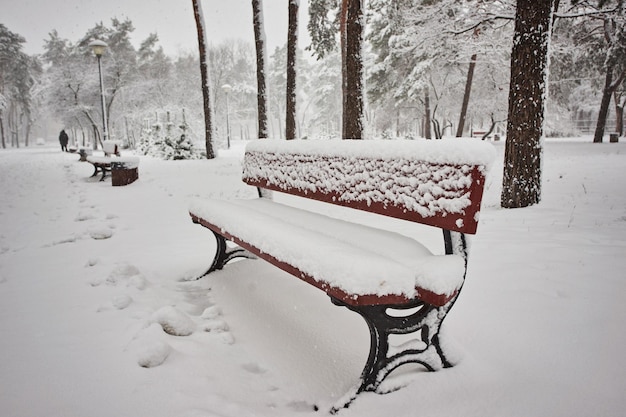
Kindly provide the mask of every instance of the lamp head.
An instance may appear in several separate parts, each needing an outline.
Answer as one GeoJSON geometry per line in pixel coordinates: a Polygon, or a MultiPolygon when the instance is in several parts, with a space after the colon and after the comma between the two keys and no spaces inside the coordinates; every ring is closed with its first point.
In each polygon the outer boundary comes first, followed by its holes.
{"type": "Polygon", "coordinates": [[[106,43],[100,40],[95,40],[88,44],[92,49],[95,55],[98,57],[102,56],[105,50],[108,46],[106,43]]]}

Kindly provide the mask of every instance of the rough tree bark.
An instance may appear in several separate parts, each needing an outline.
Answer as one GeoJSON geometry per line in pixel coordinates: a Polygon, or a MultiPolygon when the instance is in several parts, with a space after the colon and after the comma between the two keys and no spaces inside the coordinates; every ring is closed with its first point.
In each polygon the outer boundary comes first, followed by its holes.
{"type": "Polygon", "coordinates": [[[542,142],[545,100],[547,93],[547,75],[549,44],[554,6],[554,0],[518,0],[515,21],[515,26],[512,52],[507,131],[501,204],[505,208],[516,208],[528,206],[539,203],[541,196],[541,170],[542,142]]]}
{"type": "Polygon", "coordinates": [[[296,65],[298,18],[299,0],[289,0],[289,8],[288,13],[289,17],[288,28],[287,55],[287,69],[286,92],[286,118],[285,120],[286,132],[285,136],[287,140],[295,139],[296,135],[296,65]]]}
{"type": "Polygon", "coordinates": [[[343,6],[345,9],[345,22],[342,22],[342,31],[345,31],[345,52],[343,58],[345,70],[345,82],[343,88],[343,118],[342,139],[363,139],[363,112],[364,108],[363,99],[363,72],[362,51],[364,28],[364,19],[363,0],[343,0],[343,6]]]}
{"type": "Polygon", "coordinates": [[[197,30],[198,37],[200,64],[203,101],[203,106],[205,122],[205,140],[207,159],[214,159],[215,155],[212,143],[213,136],[212,109],[210,93],[210,78],[208,61],[207,46],[204,24],[204,18],[201,7],[200,0],[192,0],[193,7],[197,30]]]}
{"type": "Polygon", "coordinates": [[[267,72],[267,51],[266,38],[264,28],[264,20],[262,4],[262,0],[252,0],[254,33],[256,52],[257,76],[257,107],[258,129],[258,138],[268,138],[268,112],[269,108],[266,76],[267,72]]]}

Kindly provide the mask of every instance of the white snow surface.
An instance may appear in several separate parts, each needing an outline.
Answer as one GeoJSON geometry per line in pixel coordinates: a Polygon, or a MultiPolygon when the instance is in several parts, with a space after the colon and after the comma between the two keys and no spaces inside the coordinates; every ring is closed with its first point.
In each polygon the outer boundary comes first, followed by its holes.
{"type": "Polygon", "coordinates": [[[105,164],[110,163],[117,163],[124,164],[126,168],[136,168],[139,166],[140,158],[138,157],[127,156],[121,157],[96,155],[87,156],[87,161],[95,163],[105,164]]]}
{"type": "Polygon", "coordinates": [[[474,138],[448,138],[434,141],[422,140],[351,140],[337,141],[315,140],[292,140],[288,141],[272,139],[250,142],[247,146],[247,151],[268,152],[285,152],[295,154],[312,154],[331,156],[343,156],[349,153],[355,157],[371,159],[393,160],[404,159],[417,159],[436,164],[466,164],[490,166],[494,160],[496,152],[494,148],[490,143],[474,138]]]}
{"type": "Polygon", "coordinates": [[[400,234],[353,223],[273,202],[266,199],[228,200],[204,200],[194,201],[189,211],[279,260],[297,268],[317,281],[324,282],[349,294],[360,295],[402,295],[415,299],[417,287],[439,294],[451,295],[461,286],[465,270],[463,257],[456,255],[434,255],[424,246],[417,241],[400,234]]]}
{"type": "MultiPolygon", "coordinates": [[[[207,269],[215,248],[211,232],[189,221],[188,206],[194,198],[254,198],[255,190],[241,182],[242,144],[212,161],[161,161],[142,156],[138,181],[119,188],[89,177],[94,169],[75,154],[61,153],[54,137],[46,147],[0,151],[0,416],[84,416],[221,417],[321,415],[353,388],[367,357],[369,345],[367,326],[357,314],[331,304],[324,293],[261,261],[243,260],[200,280],[189,280],[207,269]],[[173,329],[192,331],[186,336],[165,333],[162,323],[170,323],[173,329]]],[[[592,144],[591,138],[545,140],[542,203],[525,209],[506,210],[499,207],[504,143],[496,143],[497,159],[488,179],[478,234],[472,238],[468,275],[459,298],[443,326],[443,342],[457,366],[434,373],[398,370],[389,383],[404,387],[387,395],[362,394],[341,416],[514,416],[620,416],[626,408],[625,306],[626,280],[626,188],[621,185],[626,162],[626,144],[592,144]]],[[[423,233],[419,225],[277,195],[276,200],[410,236],[423,233]]],[[[442,252],[439,232],[425,242],[431,252],[442,252]]]]}

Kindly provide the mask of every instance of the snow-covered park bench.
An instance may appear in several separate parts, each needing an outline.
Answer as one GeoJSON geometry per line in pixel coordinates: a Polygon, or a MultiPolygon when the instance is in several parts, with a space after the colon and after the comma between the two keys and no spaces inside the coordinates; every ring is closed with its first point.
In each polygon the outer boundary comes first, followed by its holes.
{"type": "Polygon", "coordinates": [[[465,235],[476,233],[486,173],[496,153],[490,144],[472,139],[451,139],[432,141],[293,141],[259,140],[248,144],[243,163],[243,181],[259,189],[259,199],[219,200],[199,200],[191,204],[190,214],[193,221],[211,230],[217,239],[217,252],[210,268],[204,275],[222,268],[236,257],[261,258],[328,294],[334,304],[346,307],[361,315],[369,326],[371,338],[370,354],[355,393],[366,391],[385,392],[381,384],[393,369],[407,363],[417,363],[432,371],[451,366],[440,345],[439,332],[442,323],[458,296],[466,275],[468,248],[465,235]],[[275,202],[266,190],[275,191],[436,227],[442,229],[445,254],[434,254],[417,240],[398,233],[374,228],[275,202]],[[390,347],[390,336],[409,334],[410,341],[399,347],[390,347]]]}
{"type": "Polygon", "coordinates": [[[87,157],[93,154],[93,153],[92,149],[84,147],[78,149],[79,158],[79,162],[80,161],[84,162],[87,161],[87,157]]]}
{"type": "Polygon", "coordinates": [[[135,157],[121,157],[120,152],[121,142],[110,140],[103,143],[104,156],[96,156],[92,155],[86,156],[86,161],[90,163],[94,166],[94,171],[91,177],[96,176],[100,171],[101,175],[100,181],[104,181],[107,172],[111,172],[113,186],[121,186],[129,184],[138,179],[138,172],[139,158],[135,157]],[[112,159],[112,154],[118,157],[112,159]]]}

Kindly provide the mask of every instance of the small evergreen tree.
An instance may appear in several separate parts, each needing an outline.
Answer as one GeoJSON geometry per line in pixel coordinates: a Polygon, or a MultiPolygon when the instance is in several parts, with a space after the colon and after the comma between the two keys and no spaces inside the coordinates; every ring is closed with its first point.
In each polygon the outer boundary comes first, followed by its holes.
{"type": "Polygon", "coordinates": [[[170,121],[168,112],[168,120],[164,125],[158,121],[151,126],[142,129],[139,143],[137,149],[141,154],[152,156],[156,158],[167,160],[178,160],[197,159],[200,155],[196,151],[188,133],[189,127],[183,113],[183,120],[181,124],[177,126],[174,122],[170,121]]]}

